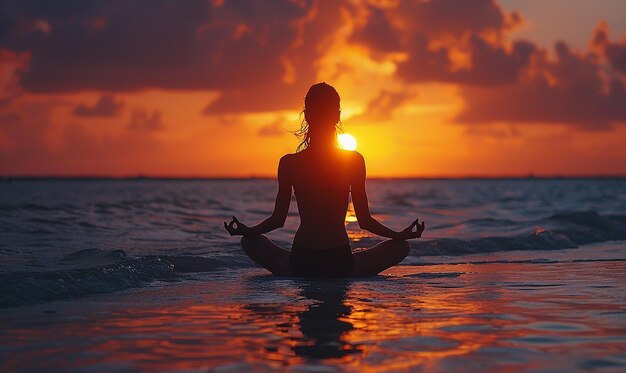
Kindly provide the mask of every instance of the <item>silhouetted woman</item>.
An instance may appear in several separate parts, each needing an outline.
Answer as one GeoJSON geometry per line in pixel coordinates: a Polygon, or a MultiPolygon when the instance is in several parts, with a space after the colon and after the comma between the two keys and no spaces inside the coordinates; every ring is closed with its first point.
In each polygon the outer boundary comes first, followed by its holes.
{"type": "Polygon", "coordinates": [[[256,226],[248,227],[235,218],[224,226],[231,235],[243,235],[241,243],[248,256],[273,274],[323,278],[371,276],[397,264],[407,256],[410,246],[406,240],[420,237],[425,227],[423,222],[419,225],[417,219],[407,228],[399,232],[389,229],[370,215],[365,187],[366,173],[364,159],[358,152],[339,149],[337,145],[337,126],[340,120],[340,97],[334,88],[325,83],[317,83],[310,88],[304,100],[305,106],[304,111],[305,121],[300,131],[303,139],[296,154],[287,154],[281,158],[278,169],[279,188],[273,212],[271,216],[256,226]],[[360,228],[390,239],[380,243],[369,249],[352,254],[344,221],[348,206],[350,193],[360,228]],[[301,223],[295,235],[291,252],[278,246],[262,234],[284,226],[290,204],[292,188],[296,197],[301,223]]]}

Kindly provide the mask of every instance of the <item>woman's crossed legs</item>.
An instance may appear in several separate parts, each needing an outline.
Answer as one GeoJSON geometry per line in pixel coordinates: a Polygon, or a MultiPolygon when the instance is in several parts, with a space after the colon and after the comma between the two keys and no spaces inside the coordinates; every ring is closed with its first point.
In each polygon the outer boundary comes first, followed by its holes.
{"type": "MultiPolygon", "coordinates": [[[[361,277],[374,276],[387,269],[398,264],[407,256],[410,249],[410,245],[407,241],[395,240],[386,240],[370,248],[354,253],[355,263],[353,270],[349,277],[361,277]]],[[[275,244],[264,235],[242,236],[241,244],[247,255],[255,262],[276,275],[289,276],[293,275],[289,263],[289,259],[290,251],[283,248],[275,244]]]]}

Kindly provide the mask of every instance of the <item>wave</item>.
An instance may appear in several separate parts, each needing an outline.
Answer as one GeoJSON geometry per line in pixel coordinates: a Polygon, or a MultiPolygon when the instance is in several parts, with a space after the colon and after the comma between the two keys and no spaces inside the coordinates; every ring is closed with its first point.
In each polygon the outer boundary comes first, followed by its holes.
{"type": "Polygon", "coordinates": [[[59,260],[59,266],[65,267],[70,266],[88,268],[65,268],[43,272],[28,271],[0,273],[0,308],[19,306],[35,303],[122,291],[155,281],[177,281],[182,273],[205,272],[226,268],[233,268],[251,266],[251,262],[243,256],[227,255],[212,258],[191,256],[149,256],[129,259],[123,250],[84,249],[67,255],[59,260]]]}
{"type": "MultiPolygon", "coordinates": [[[[131,258],[122,250],[87,249],[74,252],[59,259],[54,265],[55,270],[43,272],[29,271],[0,273],[0,308],[121,291],[147,284],[154,281],[176,281],[184,277],[184,273],[205,272],[226,269],[250,268],[256,265],[242,253],[217,252],[211,256],[174,255],[170,256],[154,255],[131,258]]],[[[626,215],[601,215],[593,211],[554,214],[533,224],[536,228],[531,233],[510,237],[485,237],[467,240],[447,238],[411,242],[411,257],[465,255],[517,250],[531,251],[568,249],[587,244],[626,239],[626,215]]]]}
{"type": "Polygon", "coordinates": [[[575,248],[581,245],[617,240],[626,240],[626,215],[601,215],[594,211],[586,211],[584,212],[559,213],[534,223],[535,228],[532,233],[510,237],[485,237],[465,240],[461,239],[445,238],[435,239],[428,241],[417,241],[412,243],[411,255],[461,255],[519,250],[554,250],[575,248]]]}

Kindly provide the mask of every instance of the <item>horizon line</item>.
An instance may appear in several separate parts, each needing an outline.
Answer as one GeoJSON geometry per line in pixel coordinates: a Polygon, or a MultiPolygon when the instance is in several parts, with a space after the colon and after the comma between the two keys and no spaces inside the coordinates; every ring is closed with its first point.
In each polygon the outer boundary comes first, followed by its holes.
{"type": "MultiPolygon", "coordinates": [[[[71,174],[61,175],[57,175],[53,174],[49,175],[0,175],[0,181],[23,180],[255,180],[259,179],[266,180],[275,180],[277,176],[263,175],[216,175],[212,176],[204,175],[148,175],[144,174],[124,175],[71,174]]],[[[522,175],[521,174],[485,175],[476,174],[458,175],[424,175],[402,176],[368,176],[367,180],[452,180],[475,179],[559,179],[622,179],[626,178],[626,174],[536,174],[531,173],[522,175]]]]}

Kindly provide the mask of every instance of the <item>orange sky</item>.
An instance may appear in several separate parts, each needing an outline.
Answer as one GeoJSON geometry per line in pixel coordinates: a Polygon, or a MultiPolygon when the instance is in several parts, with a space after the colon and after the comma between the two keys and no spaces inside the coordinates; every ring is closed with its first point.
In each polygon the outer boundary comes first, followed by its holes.
{"type": "Polygon", "coordinates": [[[311,83],[326,81],[341,93],[343,129],[357,138],[359,151],[365,155],[369,175],[383,177],[571,175],[626,175],[626,24],[615,22],[616,14],[626,14],[626,1],[599,1],[590,12],[581,2],[553,1],[541,9],[515,0],[496,2],[413,1],[261,2],[202,1],[146,3],[117,2],[68,4],[51,9],[25,1],[2,5],[9,26],[0,33],[0,175],[197,176],[220,177],[274,176],[279,156],[296,150],[298,141],[290,132],[299,127],[302,99],[311,83]],[[558,28],[547,15],[563,15],[558,28]]]}

